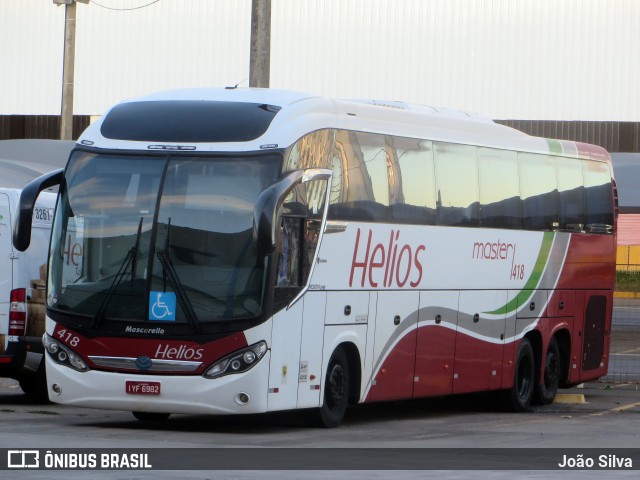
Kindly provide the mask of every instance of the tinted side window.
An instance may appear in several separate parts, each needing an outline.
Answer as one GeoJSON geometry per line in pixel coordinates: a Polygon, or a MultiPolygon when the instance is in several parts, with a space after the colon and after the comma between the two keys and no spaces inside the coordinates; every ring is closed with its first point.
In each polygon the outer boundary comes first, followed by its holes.
{"type": "Polygon", "coordinates": [[[284,168],[284,171],[292,171],[311,168],[331,168],[330,161],[330,154],[333,148],[335,131],[326,129],[313,132],[306,135],[300,139],[289,149],[284,168]]]}
{"type": "MultiPolygon", "coordinates": [[[[390,216],[393,221],[401,223],[409,223],[431,225],[435,225],[436,197],[434,173],[433,149],[432,142],[427,140],[420,140],[395,137],[391,139],[393,149],[396,153],[402,189],[402,198],[391,202],[390,209],[390,216]]],[[[397,168],[393,171],[397,173],[397,168]]]]}
{"type": "Polygon", "coordinates": [[[437,224],[455,226],[477,226],[479,206],[478,178],[476,154],[476,147],[470,146],[434,142],[434,150],[437,196],[437,224]]]}
{"type": "Polygon", "coordinates": [[[518,155],[519,161],[520,187],[522,202],[523,228],[533,230],[550,230],[558,227],[557,202],[557,187],[555,161],[553,157],[535,154],[521,153],[518,155]]]}
{"type": "Polygon", "coordinates": [[[584,214],[584,193],[582,169],[581,161],[571,158],[556,158],[557,176],[559,195],[560,209],[559,228],[563,230],[574,231],[583,231],[585,221],[584,214]]]}
{"type": "Polygon", "coordinates": [[[371,186],[371,196],[365,200],[363,204],[359,205],[370,213],[374,221],[382,221],[386,220],[386,214],[389,203],[390,184],[387,174],[389,163],[393,160],[389,158],[384,136],[357,132],[356,136],[361,152],[361,157],[363,165],[362,169],[366,170],[371,186]]]}
{"type": "Polygon", "coordinates": [[[331,203],[328,215],[331,219],[370,221],[385,221],[387,217],[387,210],[389,203],[389,182],[387,176],[387,152],[384,136],[339,130],[335,134],[335,148],[332,157],[332,167],[334,171],[334,177],[331,187],[331,203]]]}
{"type": "Polygon", "coordinates": [[[611,185],[611,178],[609,168],[606,163],[591,161],[583,161],[583,169],[585,192],[586,220],[586,230],[598,233],[604,233],[608,231],[607,226],[613,226],[613,203],[611,185]]]}
{"type": "Polygon", "coordinates": [[[519,229],[521,224],[519,178],[517,156],[516,152],[479,147],[477,150],[479,174],[480,204],[480,223],[481,227],[519,229]]]}

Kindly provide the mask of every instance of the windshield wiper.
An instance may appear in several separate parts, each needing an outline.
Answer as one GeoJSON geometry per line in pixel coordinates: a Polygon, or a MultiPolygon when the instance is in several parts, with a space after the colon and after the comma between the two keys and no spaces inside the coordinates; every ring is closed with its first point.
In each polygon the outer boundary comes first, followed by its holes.
{"type": "Polygon", "coordinates": [[[130,252],[131,256],[131,284],[133,288],[137,273],[136,274],[137,264],[137,259],[138,255],[137,254],[140,246],[141,232],[143,220],[143,217],[141,217],[138,227],[135,244],[130,252]]]}
{"type": "Polygon", "coordinates": [[[196,314],[176,271],[172,261],[169,255],[169,243],[171,228],[171,218],[168,218],[167,232],[164,249],[157,252],[157,256],[163,268],[163,278],[165,282],[164,289],[166,292],[166,279],[168,279],[185,314],[187,320],[196,334],[201,332],[196,314]]]}
{"type": "Polygon", "coordinates": [[[113,296],[117,288],[126,274],[130,263],[132,267],[130,276],[131,274],[132,288],[136,275],[135,271],[137,264],[137,254],[139,247],[142,229],[143,217],[140,218],[140,219],[134,244],[128,251],[105,296],[93,319],[93,329],[100,325],[104,318],[104,315],[113,296]]]}

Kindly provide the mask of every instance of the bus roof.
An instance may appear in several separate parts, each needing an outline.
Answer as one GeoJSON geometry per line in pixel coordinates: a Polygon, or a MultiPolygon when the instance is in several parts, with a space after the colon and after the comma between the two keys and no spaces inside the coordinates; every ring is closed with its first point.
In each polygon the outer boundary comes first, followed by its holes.
{"type": "Polygon", "coordinates": [[[574,142],[534,137],[481,116],[461,111],[393,101],[367,100],[338,100],[297,92],[273,89],[247,88],[195,88],[160,92],[127,100],[116,105],[84,132],[77,142],[82,145],[111,149],[142,150],[155,149],[226,152],[263,150],[271,148],[286,148],[308,133],[321,129],[334,128],[491,147],[608,161],[608,154],[600,147],[574,142]]]}

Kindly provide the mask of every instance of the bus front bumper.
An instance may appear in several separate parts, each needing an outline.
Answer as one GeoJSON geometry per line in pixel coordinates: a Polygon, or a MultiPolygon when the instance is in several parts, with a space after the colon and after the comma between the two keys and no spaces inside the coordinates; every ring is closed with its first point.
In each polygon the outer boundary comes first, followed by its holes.
{"type": "Polygon", "coordinates": [[[267,406],[270,354],[269,350],[254,367],[244,373],[227,375],[214,379],[191,375],[142,375],[134,373],[120,373],[92,370],[82,373],[56,363],[46,356],[47,381],[50,400],[56,403],[102,409],[149,412],[197,414],[239,414],[262,413],[267,411],[267,406]],[[131,385],[144,386],[146,384],[152,388],[140,388],[131,385]],[[159,394],[148,392],[158,390],[159,394]]]}

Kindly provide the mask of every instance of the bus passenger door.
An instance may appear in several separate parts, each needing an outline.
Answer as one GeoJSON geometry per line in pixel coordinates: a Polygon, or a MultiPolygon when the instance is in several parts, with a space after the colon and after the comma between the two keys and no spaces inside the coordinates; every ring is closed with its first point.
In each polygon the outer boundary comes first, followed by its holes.
{"type": "Polygon", "coordinates": [[[376,401],[411,398],[413,393],[414,374],[416,343],[416,329],[418,317],[419,297],[419,292],[413,291],[379,291],[378,297],[375,327],[374,353],[373,360],[373,376],[369,393],[367,400],[376,401]]]}
{"type": "Polygon", "coordinates": [[[327,291],[308,291],[303,298],[304,305],[302,317],[302,326],[300,350],[300,359],[298,367],[298,379],[297,408],[311,408],[320,406],[321,383],[324,378],[322,369],[323,359],[323,343],[320,339],[324,337],[325,325],[325,310],[327,306],[327,291]]]}
{"type": "Polygon", "coordinates": [[[326,294],[310,285],[326,221],[326,209],[331,171],[318,169],[305,172],[300,181],[281,199],[277,219],[276,239],[266,238],[275,241],[275,251],[273,256],[277,258],[273,304],[274,311],[271,344],[271,365],[269,383],[268,409],[272,411],[301,407],[318,407],[320,400],[320,386],[323,344],[320,340],[324,329],[326,294]]]}
{"type": "Polygon", "coordinates": [[[297,302],[290,308],[276,313],[273,317],[270,364],[268,404],[268,411],[282,410],[295,408],[297,403],[300,353],[300,344],[302,336],[303,312],[303,302],[297,302]]]}
{"type": "Polygon", "coordinates": [[[458,291],[422,291],[420,295],[420,304],[417,333],[414,397],[421,397],[451,394],[452,388],[459,293],[458,291]]]}
{"type": "Polygon", "coordinates": [[[460,297],[456,339],[453,393],[473,392],[499,388],[501,384],[503,353],[505,334],[505,313],[495,314],[490,313],[507,304],[507,291],[460,291],[460,297]]]}

